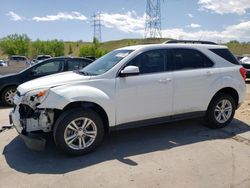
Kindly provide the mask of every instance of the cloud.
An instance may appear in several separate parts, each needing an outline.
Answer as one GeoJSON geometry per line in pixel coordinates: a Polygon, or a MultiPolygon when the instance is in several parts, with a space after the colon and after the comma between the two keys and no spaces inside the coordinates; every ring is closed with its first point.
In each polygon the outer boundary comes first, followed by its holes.
{"type": "Polygon", "coordinates": [[[224,42],[230,41],[231,40],[250,41],[250,34],[249,36],[250,30],[250,21],[246,21],[248,22],[242,22],[238,24],[234,25],[227,26],[224,30],[220,31],[203,30],[192,32],[193,31],[188,32],[181,28],[167,29],[166,29],[162,31],[162,35],[163,37],[179,39],[179,38],[195,40],[201,39],[202,40],[209,40],[214,41],[221,40],[224,42]]]}
{"type": "Polygon", "coordinates": [[[10,20],[15,21],[22,21],[26,18],[19,15],[12,11],[11,11],[6,14],[10,19],[10,20]]]}
{"type": "Polygon", "coordinates": [[[127,13],[123,14],[118,14],[120,13],[115,14],[103,13],[101,15],[102,23],[105,27],[110,28],[115,28],[121,31],[128,33],[141,33],[144,31],[145,23],[145,14],[142,16],[137,16],[136,12],[134,11],[128,11],[127,13]]]}
{"type": "Polygon", "coordinates": [[[196,28],[198,28],[202,26],[198,24],[191,23],[190,25],[187,25],[187,27],[196,28]]]}
{"type": "MultiPolygon", "coordinates": [[[[246,41],[250,41],[250,21],[245,21],[238,24],[228,26],[221,31],[215,30],[207,30],[201,29],[197,31],[187,31],[183,28],[163,29],[162,32],[162,36],[168,38],[173,38],[177,39],[180,38],[197,40],[201,39],[202,40],[209,40],[217,42],[217,40],[227,41],[234,40],[246,41]]],[[[139,35],[144,36],[145,19],[146,15],[138,16],[135,11],[130,12],[130,11],[124,14],[116,14],[102,13],[101,15],[102,23],[105,27],[110,28],[114,28],[118,30],[122,31],[126,33],[134,33],[139,35]]],[[[193,23],[187,26],[189,27],[194,28],[200,28],[201,25],[193,23]]]]}
{"type": "Polygon", "coordinates": [[[249,9],[250,7],[250,0],[199,0],[198,3],[201,7],[201,10],[207,10],[220,14],[235,13],[239,15],[247,14],[246,13],[247,9],[249,9]]]}
{"type": "Polygon", "coordinates": [[[193,14],[189,13],[188,12],[188,17],[193,18],[194,17],[193,14]]]}
{"type": "Polygon", "coordinates": [[[55,15],[49,15],[42,17],[37,17],[39,16],[32,17],[32,20],[39,22],[47,22],[51,21],[66,20],[80,20],[82,21],[87,20],[87,17],[86,17],[82,14],[79,12],[73,11],[69,13],[67,12],[60,12],[55,15]]]}

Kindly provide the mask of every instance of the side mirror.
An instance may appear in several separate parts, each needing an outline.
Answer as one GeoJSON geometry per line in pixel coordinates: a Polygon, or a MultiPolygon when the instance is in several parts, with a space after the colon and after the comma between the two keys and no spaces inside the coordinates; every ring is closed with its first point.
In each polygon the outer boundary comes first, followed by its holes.
{"type": "Polygon", "coordinates": [[[135,66],[128,66],[126,67],[121,71],[119,75],[121,76],[119,77],[125,77],[130,76],[139,75],[140,71],[139,72],[139,67],[135,66]]]}

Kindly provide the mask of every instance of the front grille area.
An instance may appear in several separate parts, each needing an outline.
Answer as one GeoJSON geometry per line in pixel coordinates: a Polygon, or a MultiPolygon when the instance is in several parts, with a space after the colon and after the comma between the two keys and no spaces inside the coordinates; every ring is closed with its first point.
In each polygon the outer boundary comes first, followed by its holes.
{"type": "Polygon", "coordinates": [[[23,119],[30,118],[34,117],[35,113],[35,112],[32,108],[27,105],[23,104],[22,103],[19,107],[20,118],[23,119]]]}

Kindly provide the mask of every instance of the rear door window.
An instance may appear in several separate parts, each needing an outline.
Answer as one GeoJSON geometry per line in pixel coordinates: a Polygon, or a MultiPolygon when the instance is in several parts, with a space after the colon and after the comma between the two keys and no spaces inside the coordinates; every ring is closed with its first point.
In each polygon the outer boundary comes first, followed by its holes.
{"type": "Polygon", "coordinates": [[[195,69],[212,67],[213,66],[213,62],[200,52],[196,50],[188,49],[173,49],[172,52],[172,60],[174,63],[174,69],[177,70],[182,70],[195,69]]]}

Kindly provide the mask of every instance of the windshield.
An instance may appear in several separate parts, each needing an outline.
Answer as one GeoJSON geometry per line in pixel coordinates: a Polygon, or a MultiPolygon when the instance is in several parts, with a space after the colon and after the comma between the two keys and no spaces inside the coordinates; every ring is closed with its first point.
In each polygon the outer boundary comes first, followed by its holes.
{"type": "Polygon", "coordinates": [[[81,72],[88,75],[100,75],[106,72],[116,65],[118,63],[132,52],[132,50],[115,50],[98,59],[91,64],[87,66],[81,70],[79,71],[81,72]]]}

